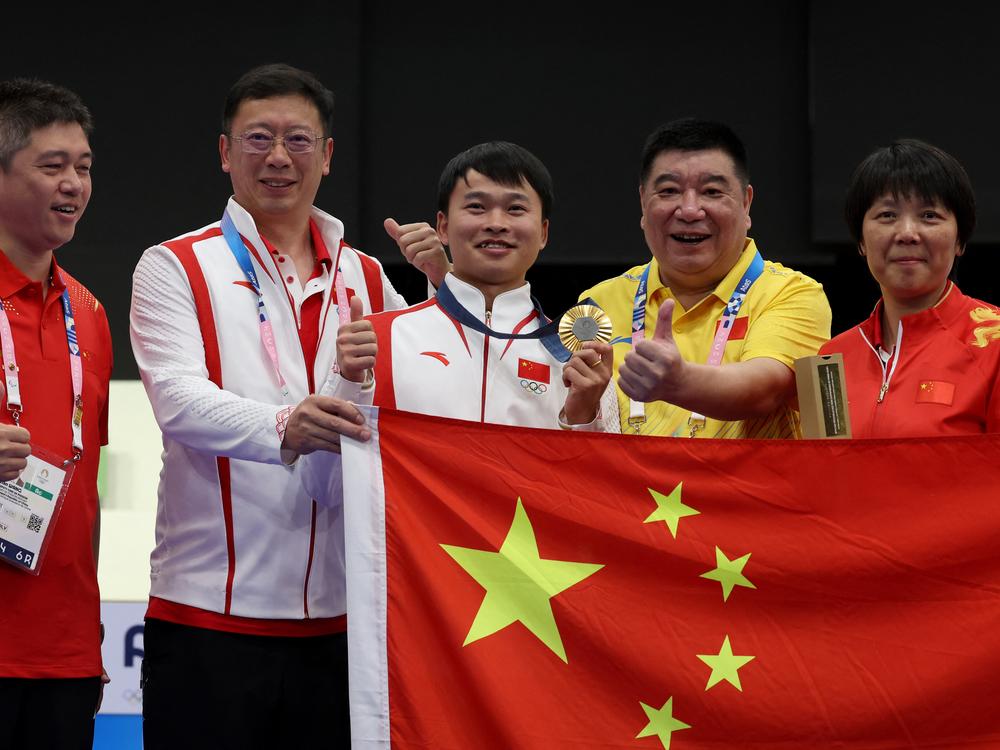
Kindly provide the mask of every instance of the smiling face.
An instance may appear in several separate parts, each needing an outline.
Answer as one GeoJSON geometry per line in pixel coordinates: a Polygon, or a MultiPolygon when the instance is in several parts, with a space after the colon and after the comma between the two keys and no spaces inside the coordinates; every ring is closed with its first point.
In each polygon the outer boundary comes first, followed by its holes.
{"type": "Polygon", "coordinates": [[[525,284],[525,275],[547,242],[548,220],[542,218],[541,200],[537,192],[525,182],[515,186],[502,185],[471,169],[457,181],[449,199],[447,213],[438,212],[437,229],[442,242],[450,247],[454,266],[453,273],[460,279],[480,289],[487,297],[488,309],[496,295],[525,284]]]}
{"type": "Polygon", "coordinates": [[[698,299],[711,291],[736,263],[744,247],[750,223],[749,210],[753,194],[752,186],[743,187],[736,173],[732,158],[719,148],[695,151],[670,150],[660,153],[653,161],[647,178],[640,187],[642,214],[641,224],[648,246],[660,265],[661,279],[680,298],[691,295],[698,299]]]}
{"type": "Polygon", "coordinates": [[[91,195],[91,166],[93,159],[88,139],[80,125],[73,123],[55,123],[32,132],[28,145],[15,153],[7,170],[0,169],[0,248],[9,254],[18,254],[37,258],[49,253],[72,239],[77,223],[83,214],[91,195]]]}
{"type": "Polygon", "coordinates": [[[323,176],[329,174],[333,147],[333,139],[326,137],[318,142],[314,151],[303,154],[289,154],[283,143],[277,142],[267,154],[249,154],[244,152],[242,143],[234,138],[263,131],[274,137],[283,137],[296,133],[325,137],[319,113],[312,101],[298,94],[260,99],[248,99],[241,102],[232,120],[231,133],[221,135],[219,145],[223,171],[231,175],[235,200],[259,222],[278,221],[293,215],[307,216],[323,176]]]}
{"type": "Polygon", "coordinates": [[[877,199],[865,214],[862,227],[861,252],[865,255],[870,271],[880,286],[887,303],[899,305],[911,312],[929,308],[936,303],[944,289],[956,257],[965,251],[959,243],[957,223],[953,213],[938,200],[926,200],[913,196],[893,196],[890,192],[877,199]]]}

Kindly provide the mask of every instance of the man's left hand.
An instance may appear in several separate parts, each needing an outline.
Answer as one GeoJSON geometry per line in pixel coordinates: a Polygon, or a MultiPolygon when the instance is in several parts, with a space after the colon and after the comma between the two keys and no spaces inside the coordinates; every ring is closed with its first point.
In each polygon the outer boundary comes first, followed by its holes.
{"type": "Polygon", "coordinates": [[[350,302],[350,322],[340,326],[336,339],[338,368],[343,379],[354,382],[364,382],[368,372],[374,368],[377,351],[377,340],[372,323],[363,319],[363,308],[361,298],[354,296],[350,302]]]}
{"type": "Polygon", "coordinates": [[[687,364],[681,355],[672,336],[672,317],[675,304],[673,300],[668,300],[660,306],[655,330],[652,338],[641,341],[625,357],[619,372],[618,386],[630,398],[639,402],[667,401],[673,403],[672,397],[682,389],[687,364]]]}
{"type": "Polygon", "coordinates": [[[613,352],[611,344],[593,341],[585,343],[580,351],[574,353],[570,359],[564,366],[562,376],[563,382],[569,389],[564,408],[565,421],[571,425],[589,424],[597,417],[601,398],[610,380],[613,368],[613,352]]]}

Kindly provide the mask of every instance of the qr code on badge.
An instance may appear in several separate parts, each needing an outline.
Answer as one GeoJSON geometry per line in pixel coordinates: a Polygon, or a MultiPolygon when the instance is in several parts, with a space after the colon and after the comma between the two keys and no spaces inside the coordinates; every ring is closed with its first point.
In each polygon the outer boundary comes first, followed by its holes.
{"type": "Polygon", "coordinates": [[[31,514],[28,523],[28,530],[38,533],[40,532],[43,521],[42,517],[35,514],[31,514]]]}

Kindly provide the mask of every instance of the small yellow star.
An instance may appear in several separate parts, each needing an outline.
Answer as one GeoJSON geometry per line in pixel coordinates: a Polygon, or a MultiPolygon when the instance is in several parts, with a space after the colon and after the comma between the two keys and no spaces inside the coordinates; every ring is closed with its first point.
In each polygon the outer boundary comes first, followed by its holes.
{"type": "Polygon", "coordinates": [[[649,721],[636,737],[636,739],[656,735],[662,743],[664,750],[669,750],[672,732],[678,731],[690,728],[689,725],[673,717],[672,712],[672,695],[660,709],[656,709],[641,702],[640,703],[649,721]]]}
{"type": "Polygon", "coordinates": [[[726,635],[720,651],[717,655],[708,655],[698,654],[697,657],[712,669],[705,690],[707,691],[724,679],[742,692],[738,670],[756,657],[751,655],[734,655],[730,643],[729,636],[726,635]]]}
{"type": "Polygon", "coordinates": [[[653,498],[657,504],[657,508],[645,519],[644,523],[649,523],[657,521],[662,521],[666,523],[672,535],[676,539],[680,518],[701,514],[695,509],[686,505],[681,501],[682,481],[674,489],[668,497],[650,488],[647,488],[653,498]]]}
{"type": "Polygon", "coordinates": [[[742,574],[743,569],[750,557],[751,553],[730,561],[720,548],[716,547],[717,568],[701,574],[701,577],[720,582],[723,590],[723,600],[727,601],[734,587],[740,586],[756,589],[755,585],[742,574]]]}

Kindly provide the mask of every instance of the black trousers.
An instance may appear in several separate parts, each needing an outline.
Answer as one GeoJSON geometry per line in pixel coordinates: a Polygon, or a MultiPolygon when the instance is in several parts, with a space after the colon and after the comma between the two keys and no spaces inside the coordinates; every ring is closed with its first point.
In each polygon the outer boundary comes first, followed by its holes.
{"type": "Polygon", "coordinates": [[[175,624],[148,618],[144,631],[144,658],[142,666],[144,749],[149,750],[272,750],[277,747],[324,748],[350,748],[346,633],[314,637],[277,637],[237,634],[175,624]]]}
{"type": "Polygon", "coordinates": [[[100,677],[83,678],[37,679],[0,678],[0,748],[30,748],[34,750],[92,750],[94,734],[94,719],[100,688],[100,677]]]}

